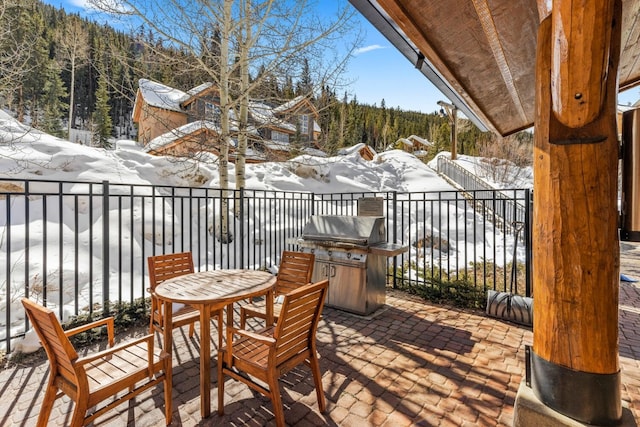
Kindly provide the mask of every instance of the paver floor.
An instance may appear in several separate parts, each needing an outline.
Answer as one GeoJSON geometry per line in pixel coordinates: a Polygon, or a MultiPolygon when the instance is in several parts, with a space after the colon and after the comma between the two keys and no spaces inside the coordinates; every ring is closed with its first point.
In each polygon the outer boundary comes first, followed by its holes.
{"type": "MultiPolygon", "coordinates": [[[[532,336],[530,329],[485,316],[482,312],[464,310],[432,304],[402,292],[388,290],[385,307],[368,317],[353,315],[326,307],[317,333],[327,411],[319,413],[310,372],[304,367],[296,368],[283,378],[282,389],[286,421],[291,426],[512,426],[515,395],[525,374],[525,344],[531,344],[532,336]]],[[[212,362],[212,416],[201,420],[199,406],[198,337],[188,338],[186,329],[174,331],[173,406],[173,426],[258,426],[275,425],[270,401],[237,382],[227,378],[224,417],[217,416],[216,367],[212,362]]],[[[0,372],[0,426],[33,426],[37,419],[48,374],[48,363],[44,359],[0,372]]],[[[640,423],[640,283],[620,282],[620,361],[622,372],[622,400],[640,423]]],[[[162,388],[158,387],[141,395],[131,404],[124,404],[97,420],[97,424],[103,426],[164,426],[162,388]]],[[[622,243],[621,272],[640,279],[640,245],[622,243]]],[[[66,397],[56,401],[50,421],[51,426],[62,426],[69,423],[72,405],[66,397]]],[[[212,356],[215,362],[217,337],[214,333],[212,340],[212,356]]]]}

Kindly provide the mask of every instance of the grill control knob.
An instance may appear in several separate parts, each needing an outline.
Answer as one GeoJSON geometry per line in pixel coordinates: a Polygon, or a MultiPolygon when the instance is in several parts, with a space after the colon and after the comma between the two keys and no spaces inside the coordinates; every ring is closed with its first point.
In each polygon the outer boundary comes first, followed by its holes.
{"type": "Polygon", "coordinates": [[[348,252],[346,254],[347,259],[350,259],[351,258],[351,254],[352,253],[348,252]]]}

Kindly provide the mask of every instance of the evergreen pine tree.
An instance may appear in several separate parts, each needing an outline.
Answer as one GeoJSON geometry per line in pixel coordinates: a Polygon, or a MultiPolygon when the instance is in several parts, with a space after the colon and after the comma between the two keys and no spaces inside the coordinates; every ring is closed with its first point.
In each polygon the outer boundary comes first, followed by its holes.
{"type": "Polygon", "coordinates": [[[94,133],[94,140],[97,145],[104,148],[112,148],[109,139],[112,135],[113,126],[110,113],[109,96],[107,85],[107,81],[103,73],[98,80],[98,87],[95,94],[96,100],[95,109],[92,116],[94,133]]]}
{"type": "Polygon", "coordinates": [[[43,117],[40,127],[43,131],[56,136],[62,137],[64,133],[61,120],[68,106],[63,100],[67,95],[60,73],[60,69],[56,62],[51,59],[46,71],[46,80],[42,92],[41,100],[43,117]]]}

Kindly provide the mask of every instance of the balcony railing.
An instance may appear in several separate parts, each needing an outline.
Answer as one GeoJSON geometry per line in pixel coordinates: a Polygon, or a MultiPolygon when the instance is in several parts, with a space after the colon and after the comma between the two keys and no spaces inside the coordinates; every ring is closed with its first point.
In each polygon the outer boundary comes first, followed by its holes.
{"type": "MultiPolygon", "coordinates": [[[[507,289],[513,253],[510,248],[514,237],[505,226],[521,219],[505,206],[520,203],[527,207],[531,196],[527,190],[509,192],[511,199],[502,193],[483,191],[472,196],[457,191],[410,193],[397,192],[316,194],[303,192],[255,190],[235,190],[124,184],[0,179],[0,348],[8,352],[29,327],[19,300],[24,295],[37,300],[54,310],[61,319],[108,310],[110,305],[146,297],[148,285],[146,259],[150,255],[191,250],[197,270],[228,268],[269,269],[277,265],[282,250],[296,250],[295,241],[311,215],[357,215],[357,201],[363,197],[383,197],[388,241],[407,245],[410,251],[389,259],[388,284],[396,286],[416,285],[433,286],[433,277],[441,281],[464,279],[483,289],[507,289]],[[496,226],[495,216],[498,211],[504,212],[503,225],[496,226]]],[[[529,292],[529,216],[525,214],[525,230],[516,249],[517,260],[526,266],[526,273],[518,277],[520,293],[529,292]]]]}

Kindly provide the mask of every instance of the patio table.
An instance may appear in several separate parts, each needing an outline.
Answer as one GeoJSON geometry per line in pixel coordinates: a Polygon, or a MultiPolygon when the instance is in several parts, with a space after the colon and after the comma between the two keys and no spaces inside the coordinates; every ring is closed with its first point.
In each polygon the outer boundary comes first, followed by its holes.
{"type": "Polygon", "coordinates": [[[210,315],[212,311],[218,310],[220,314],[218,328],[218,349],[222,346],[223,337],[222,324],[222,310],[227,306],[227,325],[233,325],[233,303],[245,299],[265,295],[267,299],[267,324],[273,324],[273,303],[273,290],[276,280],[275,276],[265,271],[232,269],[234,270],[218,270],[198,272],[176,277],[161,283],[155,289],[155,296],[166,303],[164,314],[164,349],[171,355],[172,347],[172,330],[170,326],[172,321],[172,303],[181,303],[188,304],[198,309],[200,314],[200,380],[201,414],[203,418],[208,417],[211,411],[210,392],[210,315]]]}

